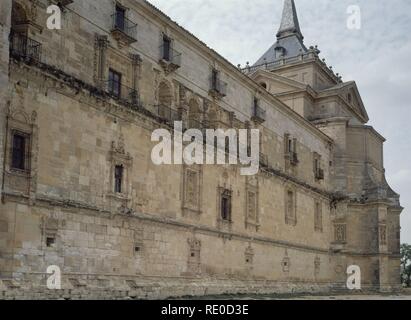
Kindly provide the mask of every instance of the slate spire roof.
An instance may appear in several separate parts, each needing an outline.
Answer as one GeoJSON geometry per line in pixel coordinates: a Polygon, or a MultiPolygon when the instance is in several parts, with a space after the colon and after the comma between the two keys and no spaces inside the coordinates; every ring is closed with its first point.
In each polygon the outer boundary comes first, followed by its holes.
{"type": "Polygon", "coordinates": [[[262,64],[274,62],[283,58],[294,57],[302,53],[306,53],[308,51],[303,42],[304,37],[301,32],[294,0],[284,0],[284,4],[281,22],[279,30],[277,34],[277,41],[270,48],[254,65],[255,66],[264,65],[262,64]]]}
{"type": "Polygon", "coordinates": [[[277,34],[277,39],[289,36],[294,34],[301,39],[303,38],[300,28],[297,14],[294,0],[285,0],[283,9],[281,25],[279,30],[277,34]]]}

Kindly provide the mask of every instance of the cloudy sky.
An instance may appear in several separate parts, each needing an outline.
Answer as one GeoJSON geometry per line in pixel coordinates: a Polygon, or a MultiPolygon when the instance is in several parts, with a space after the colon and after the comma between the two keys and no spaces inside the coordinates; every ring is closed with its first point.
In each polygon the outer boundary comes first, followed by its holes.
{"type": "MultiPolygon", "coordinates": [[[[388,140],[385,145],[385,164],[388,181],[395,191],[401,194],[402,205],[406,208],[402,215],[402,240],[411,244],[411,195],[409,191],[411,184],[411,98],[411,0],[295,0],[306,46],[318,45],[322,56],[338,72],[342,75],[344,81],[355,80],[358,86],[371,120],[369,124],[373,126],[388,140]],[[361,10],[361,30],[351,30],[347,26],[347,8],[351,5],[358,5],[361,10]]],[[[234,64],[244,64],[248,61],[252,64],[273,44],[280,22],[283,0],[149,0],[155,5],[234,64]]]]}

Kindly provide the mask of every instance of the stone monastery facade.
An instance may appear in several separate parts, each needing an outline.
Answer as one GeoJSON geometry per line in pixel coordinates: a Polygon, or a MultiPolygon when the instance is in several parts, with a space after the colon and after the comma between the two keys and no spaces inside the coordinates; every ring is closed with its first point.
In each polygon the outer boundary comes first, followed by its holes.
{"type": "Polygon", "coordinates": [[[258,62],[243,69],[234,66],[145,0],[0,0],[0,297],[85,297],[156,298],[227,293],[323,292],[346,289],[347,266],[359,265],[364,289],[393,290],[400,288],[400,198],[385,181],[383,157],[384,138],[368,125],[368,117],[355,82],[344,82],[320,59],[318,47],[305,47],[293,0],[285,0],[283,17],[276,42],[258,62]],[[181,120],[185,128],[260,129],[260,170],[256,176],[242,176],[238,165],[153,165],[151,133],[158,128],[172,130],[175,120],[181,120]],[[47,7],[58,3],[62,13],[62,30],[49,30],[46,25],[47,7]],[[50,290],[46,287],[49,265],[61,269],[61,290],[50,290]]]}

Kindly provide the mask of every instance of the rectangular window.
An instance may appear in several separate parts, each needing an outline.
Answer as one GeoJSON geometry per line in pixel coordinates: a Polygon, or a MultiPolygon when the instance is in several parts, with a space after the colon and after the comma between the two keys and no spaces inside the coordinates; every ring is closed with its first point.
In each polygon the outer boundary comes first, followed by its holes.
{"type": "Polygon", "coordinates": [[[225,190],[222,195],[221,198],[221,216],[222,220],[229,221],[231,221],[231,195],[229,191],[227,190],[225,190]]]}
{"type": "Polygon", "coordinates": [[[315,231],[317,231],[322,232],[323,228],[322,225],[322,208],[321,203],[317,202],[315,202],[315,215],[314,219],[315,219],[314,223],[315,227],[315,231]]]}
{"type": "Polygon", "coordinates": [[[219,72],[215,69],[213,69],[212,72],[212,89],[214,90],[218,90],[218,82],[219,72]]]}
{"type": "Polygon", "coordinates": [[[294,140],[290,139],[288,141],[288,152],[291,152],[289,153],[293,152],[293,141],[294,140]]]}
{"type": "Polygon", "coordinates": [[[26,155],[27,142],[27,138],[23,135],[18,133],[14,133],[16,134],[13,134],[12,155],[12,160],[11,167],[14,169],[22,170],[26,170],[26,161],[27,153],[26,155]]]}
{"type": "Polygon", "coordinates": [[[114,173],[115,179],[115,193],[122,193],[122,189],[123,173],[124,169],[123,166],[119,165],[117,166],[115,166],[115,175],[114,173]]]}
{"type": "Polygon", "coordinates": [[[319,159],[317,158],[315,158],[314,163],[314,169],[317,174],[318,172],[318,171],[320,168],[319,163],[319,159]]]}
{"type": "Polygon", "coordinates": [[[163,36],[163,59],[167,61],[171,61],[171,39],[166,36],[163,36]]]}
{"type": "Polygon", "coordinates": [[[53,237],[47,237],[46,240],[46,246],[49,247],[54,247],[55,243],[55,238],[53,237]]]}
{"type": "Polygon", "coordinates": [[[122,75],[119,73],[111,69],[109,71],[109,80],[108,85],[109,93],[119,98],[121,95],[121,81],[122,75]]]}
{"type": "Polygon", "coordinates": [[[289,191],[286,191],[285,208],[285,216],[286,224],[294,226],[297,224],[296,209],[296,203],[295,192],[291,190],[287,190],[289,191]]]}
{"type": "Polygon", "coordinates": [[[287,206],[288,216],[292,218],[293,218],[294,214],[293,215],[294,209],[294,195],[292,191],[288,191],[287,196],[287,206]]]}
{"type": "Polygon", "coordinates": [[[259,99],[258,98],[254,98],[254,108],[256,111],[259,107],[259,99]]]}
{"type": "Polygon", "coordinates": [[[125,29],[125,13],[126,13],[125,9],[121,7],[118,5],[116,5],[116,17],[115,24],[116,28],[117,28],[124,31],[125,29]]]}

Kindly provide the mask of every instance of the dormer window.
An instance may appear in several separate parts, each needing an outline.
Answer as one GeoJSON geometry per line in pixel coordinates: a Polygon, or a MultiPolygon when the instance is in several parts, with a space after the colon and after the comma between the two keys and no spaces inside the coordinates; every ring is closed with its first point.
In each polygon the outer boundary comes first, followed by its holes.
{"type": "Polygon", "coordinates": [[[274,49],[275,51],[275,58],[277,59],[283,57],[285,55],[285,51],[286,51],[284,47],[279,46],[274,49]]]}

